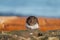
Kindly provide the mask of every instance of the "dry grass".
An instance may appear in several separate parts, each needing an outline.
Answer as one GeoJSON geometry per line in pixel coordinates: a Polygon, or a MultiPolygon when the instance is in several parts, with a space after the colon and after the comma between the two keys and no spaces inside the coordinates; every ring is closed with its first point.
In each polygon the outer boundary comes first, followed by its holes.
{"type": "MultiPolygon", "coordinates": [[[[40,36],[38,36],[38,34],[39,32],[32,32],[34,34],[28,34],[31,33],[27,30],[22,30],[18,31],[6,32],[6,34],[4,34],[4,35],[0,33],[0,40],[59,40],[60,36],[58,35],[52,36],[54,35],[50,36],[51,35],[51,34],[48,33],[52,32],[53,31],[49,31],[45,33],[41,32],[40,30],[40,33],[43,33],[44,35],[40,36]],[[49,36],[45,35],[45,34],[50,34],[49,35],[49,36]],[[36,35],[36,33],[37,33],[37,34],[36,35]]],[[[54,34],[57,32],[55,31],[54,30],[55,33],[54,34]]],[[[58,32],[59,32],[59,31],[58,30],[58,32]]]]}

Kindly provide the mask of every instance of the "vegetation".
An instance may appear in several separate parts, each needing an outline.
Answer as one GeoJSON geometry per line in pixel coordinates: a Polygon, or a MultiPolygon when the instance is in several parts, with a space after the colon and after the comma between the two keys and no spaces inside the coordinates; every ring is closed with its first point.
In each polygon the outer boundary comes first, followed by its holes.
{"type": "MultiPolygon", "coordinates": [[[[48,31],[48,32],[45,32],[45,33],[41,32],[41,31],[35,30],[35,32],[32,32],[34,34],[30,35],[29,33],[30,33],[28,30],[12,31],[11,32],[5,32],[5,34],[3,34],[0,32],[0,40],[48,40],[49,37],[56,37],[57,38],[58,37],[59,38],[59,36],[57,35],[56,36],[48,36],[45,34],[52,35],[52,34],[48,34],[52,32],[55,32],[54,35],[57,31],[48,31]],[[36,34],[37,33],[37,34],[36,34]],[[36,36],[37,35],[37,36],[36,36]]],[[[58,31],[59,32],[59,31],[58,31]]]]}

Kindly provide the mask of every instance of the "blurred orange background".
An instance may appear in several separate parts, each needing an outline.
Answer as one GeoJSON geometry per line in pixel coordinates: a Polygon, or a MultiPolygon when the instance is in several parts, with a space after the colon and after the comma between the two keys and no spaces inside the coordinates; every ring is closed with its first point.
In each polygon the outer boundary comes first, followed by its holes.
{"type": "MultiPolygon", "coordinates": [[[[1,30],[6,31],[21,30],[26,30],[26,24],[25,26],[26,22],[26,18],[28,17],[24,17],[14,16],[0,16],[0,31],[3,31],[1,30]]],[[[39,30],[43,31],[54,30],[60,30],[60,18],[50,18],[38,17],[39,25],[39,30]]]]}

